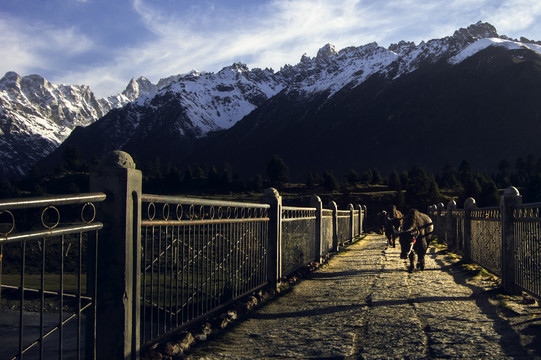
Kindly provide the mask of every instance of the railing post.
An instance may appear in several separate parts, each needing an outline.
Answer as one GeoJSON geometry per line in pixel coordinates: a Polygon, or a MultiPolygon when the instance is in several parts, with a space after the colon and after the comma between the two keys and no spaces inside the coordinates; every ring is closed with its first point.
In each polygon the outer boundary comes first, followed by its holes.
{"type": "MultiPolygon", "coordinates": [[[[105,155],[101,161],[99,169],[90,175],[90,191],[106,193],[107,199],[98,206],[97,217],[105,225],[100,234],[100,242],[97,250],[98,258],[97,278],[96,355],[97,359],[140,359],[140,287],[141,265],[141,232],[140,228],[141,214],[142,173],[135,169],[135,165],[130,155],[120,151],[115,151],[105,155]]],[[[93,289],[95,285],[88,284],[93,289]]],[[[88,254],[95,254],[94,250],[88,254]]]]}
{"type": "Polygon", "coordinates": [[[470,197],[471,198],[466,199],[464,203],[464,250],[463,248],[464,254],[464,258],[466,262],[470,262],[472,258],[471,250],[472,236],[472,231],[471,233],[472,225],[471,214],[472,210],[476,208],[476,203],[474,198],[470,197]]]}
{"type": "Polygon", "coordinates": [[[367,216],[367,207],[366,205],[362,205],[363,213],[361,216],[361,226],[360,231],[361,229],[361,234],[363,233],[364,229],[364,222],[367,216]]]}
{"type": "Polygon", "coordinates": [[[520,294],[520,290],[515,283],[515,248],[513,222],[514,218],[514,211],[518,205],[522,204],[522,197],[517,189],[511,186],[506,189],[502,198],[502,244],[501,248],[502,268],[502,284],[505,291],[511,294],[520,294]]]}
{"type": "Polygon", "coordinates": [[[316,218],[315,223],[315,241],[316,259],[313,260],[322,263],[322,239],[323,235],[322,220],[323,207],[321,199],[315,194],[311,199],[311,206],[316,208],[315,214],[316,218]]]}
{"type": "Polygon", "coordinates": [[[456,219],[453,215],[453,210],[456,210],[457,206],[455,200],[450,200],[447,206],[446,223],[446,240],[447,244],[450,249],[457,250],[458,246],[457,247],[456,224],[456,219]]]}
{"type": "Polygon", "coordinates": [[[333,241],[332,250],[336,252],[339,251],[338,230],[338,209],[337,205],[334,201],[330,201],[327,207],[333,211],[333,217],[332,222],[333,226],[333,241]]]}
{"type": "Polygon", "coordinates": [[[354,208],[353,204],[350,203],[348,206],[350,213],[350,233],[351,240],[352,242],[355,237],[355,233],[354,220],[354,208]]]}
{"type": "Polygon", "coordinates": [[[281,254],[282,226],[282,198],[277,190],[273,188],[269,188],[265,190],[262,201],[270,205],[269,214],[268,239],[268,272],[267,270],[268,281],[272,286],[276,286],[282,275],[282,258],[281,254]]]}
{"type": "Polygon", "coordinates": [[[446,224],[444,224],[443,218],[442,214],[446,206],[442,203],[438,203],[437,206],[438,230],[437,234],[438,236],[438,240],[441,242],[445,242],[446,244],[446,224]]]}
{"type": "Polygon", "coordinates": [[[358,225],[358,235],[361,236],[362,234],[362,229],[363,213],[363,209],[362,205],[358,204],[357,207],[359,212],[358,225]]]}

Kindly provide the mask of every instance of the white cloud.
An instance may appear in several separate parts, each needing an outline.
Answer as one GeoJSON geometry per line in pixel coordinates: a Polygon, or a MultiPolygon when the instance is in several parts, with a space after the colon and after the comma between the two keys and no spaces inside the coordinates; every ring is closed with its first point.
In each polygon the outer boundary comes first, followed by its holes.
{"type": "MultiPolygon", "coordinates": [[[[510,35],[517,30],[531,31],[536,28],[541,11],[541,3],[530,0],[434,0],[430,1],[418,0],[273,0],[261,2],[250,2],[234,8],[217,1],[180,1],[166,2],[174,8],[163,8],[163,3],[147,0],[131,0],[133,9],[151,36],[141,36],[141,40],[124,46],[108,49],[105,44],[96,44],[77,27],[57,27],[43,23],[29,23],[0,15],[0,46],[3,50],[2,67],[24,72],[28,69],[50,69],[62,69],[64,59],[79,58],[92,50],[104,55],[99,65],[84,65],[76,63],[58,79],[64,82],[89,84],[99,97],[121,92],[130,78],[145,75],[155,83],[161,78],[195,69],[206,71],[217,71],[222,67],[238,61],[246,62],[250,67],[271,67],[277,70],[285,64],[296,64],[304,52],[314,57],[319,47],[331,42],[338,49],[348,46],[358,46],[375,41],[384,46],[402,40],[419,42],[450,35],[458,28],[467,26],[480,20],[491,22],[500,33],[510,35]]],[[[86,6],[99,5],[89,0],[71,0],[87,2],[86,6]]]]}
{"type": "Polygon", "coordinates": [[[535,26],[539,24],[539,16],[541,16],[541,3],[537,0],[508,0],[502,2],[496,6],[492,6],[482,12],[484,17],[490,22],[496,24],[499,32],[502,33],[515,33],[521,30],[527,29],[532,26],[535,26]]]}
{"type": "Polygon", "coordinates": [[[84,53],[90,50],[94,45],[91,40],[75,28],[58,28],[46,23],[29,23],[16,18],[3,16],[0,13],[0,47],[2,50],[2,58],[1,65],[4,71],[14,70],[23,74],[34,69],[51,69],[59,67],[59,59],[66,58],[84,53]]]}

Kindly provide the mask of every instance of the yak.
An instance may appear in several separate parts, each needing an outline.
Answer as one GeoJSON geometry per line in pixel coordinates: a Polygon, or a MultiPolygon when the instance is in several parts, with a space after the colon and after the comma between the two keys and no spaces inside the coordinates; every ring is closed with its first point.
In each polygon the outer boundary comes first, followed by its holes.
{"type": "Polygon", "coordinates": [[[392,205],[388,214],[386,211],[381,212],[385,215],[384,220],[384,231],[387,238],[387,242],[388,246],[395,247],[397,237],[396,232],[400,228],[402,224],[403,214],[397,209],[395,205],[392,205]]]}
{"type": "Polygon", "coordinates": [[[420,270],[424,270],[425,266],[425,260],[424,258],[427,251],[429,241],[434,229],[431,218],[427,215],[415,209],[411,209],[408,214],[404,217],[402,228],[395,234],[398,236],[401,247],[400,259],[410,259],[409,272],[411,273],[415,268],[415,255],[417,255],[417,265],[420,270]]]}

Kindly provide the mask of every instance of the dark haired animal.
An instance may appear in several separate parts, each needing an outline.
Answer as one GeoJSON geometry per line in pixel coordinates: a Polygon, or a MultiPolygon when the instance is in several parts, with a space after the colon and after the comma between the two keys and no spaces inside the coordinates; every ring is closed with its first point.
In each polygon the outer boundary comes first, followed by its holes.
{"type": "Polygon", "coordinates": [[[415,255],[417,255],[418,266],[420,270],[424,270],[425,266],[425,260],[424,258],[428,247],[428,243],[433,232],[433,226],[431,218],[427,215],[413,208],[404,218],[401,231],[397,233],[401,247],[400,259],[410,259],[409,272],[413,272],[415,265],[415,255]]]}
{"type": "Polygon", "coordinates": [[[388,246],[395,247],[397,237],[396,233],[400,228],[402,224],[403,214],[397,209],[395,205],[392,205],[388,214],[385,210],[381,213],[385,213],[384,224],[384,231],[388,241],[387,242],[388,246]]]}

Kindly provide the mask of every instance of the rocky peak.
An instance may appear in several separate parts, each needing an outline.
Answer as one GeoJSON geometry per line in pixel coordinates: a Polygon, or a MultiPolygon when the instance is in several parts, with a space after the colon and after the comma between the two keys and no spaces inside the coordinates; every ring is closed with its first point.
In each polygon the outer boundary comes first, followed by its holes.
{"type": "Polygon", "coordinates": [[[330,57],[336,55],[337,53],[335,49],[335,46],[329,43],[327,44],[321,48],[319,50],[317,54],[316,59],[320,60],[326,63],[330,61],[330,57]]]}
{"type": "Polygon", "coordinates": [[[126,88],[122,93],[125,96],[131,101],[132,101],[142,96],[153,93],[157,91],[157,86],[153,84],[145,77],[141,76],[136,80],[132,78],[126,88]]]}
{"type": "Polygon", "coordinates": [[[22,79],[16,72],[10,71],[9,70],[0,80],[0,89],[2,90],[15,89],[20,89],[20,83],[22,79]]]}
{"type": "Polygon", "coordinates": [[[403,54],[415,49],[415,43],[413,42],[401,41],[397,44],[392,44],[389,46],[389,50],[394,52],[395,53],[399,54],[403,54]]]}
{"type": "Polygon", "coordinates": [[[233,64],[225,67],[217,73],[222,74],[229,72],[236,73],[242,73],[249,72],[249,69],[247,65],[243,63],[238,62],[233,64]]]}
{"type": "Polygon", "coordinates": [[[300,63],[305,64],[309,64],[311,61],[310,57],[305,53],[301,56],[300,63]]]}
{"type": "Polygon", "coordinates": [[[486,38],[498,38],[499,36],[496,29],[493,25],[479,21],[475,24],[471,25],[466,28],[461,28],[454,33],[453,37],[461,41],[461,42],[481,39],[486,38]]]}

